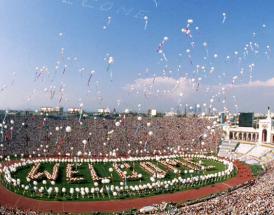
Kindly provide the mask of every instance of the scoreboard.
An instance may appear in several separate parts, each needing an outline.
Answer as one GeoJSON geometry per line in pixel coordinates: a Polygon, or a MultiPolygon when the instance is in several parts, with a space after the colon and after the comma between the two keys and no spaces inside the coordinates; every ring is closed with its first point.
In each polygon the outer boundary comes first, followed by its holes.
{"type": "Polygon", "coordinates": [[[254,113],[248,112],[250,113],[240,113],[239,120],[239,127],[252,127],[253,125],[254,113]]]}

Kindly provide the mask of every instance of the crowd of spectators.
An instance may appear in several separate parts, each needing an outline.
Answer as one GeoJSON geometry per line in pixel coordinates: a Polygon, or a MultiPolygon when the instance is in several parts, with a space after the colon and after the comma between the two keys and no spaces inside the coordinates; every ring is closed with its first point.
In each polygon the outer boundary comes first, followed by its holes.
{"type": "Polygon", "coordinates": [[[212,121],[202,118],[193,117],[189,118],[185,117],[156,117],[154,118],[122,115],[114,119],[108,119],[100,117],[96,117],[78,120],[78,118],[56,119],[49,118],[42,116],[20,117],[10,117],[6,118],[5,123],[6,128],[3,131],[3,141],[1,144],[0,153],[5,156],[10,154],[39,156],[66,155],[75,156],[78,154],[89,156],[143,156],[149,154],[168,154],[175,153],[181,150],[196,152],[215,152],[221,136],[220,130],[212,127],[212,121]]]}
{"type": "Polygon", "coordinates": [[[2,206],[0,206],[0,214],[3,215],[38,215],[38,214],[42,215],[42,214],[32,211],[27,210],[23,210],[15,208],[11,208],[2,206]]]}
{"type": "Polygon", "coordinates": [[[232,192],[201,203],[196,204],[187,206],[181,208],[181,212],[179,214],[195,215],[198,214],[208,215],[209,214],[244,214],[254,214],[258,215],[262,214],[267,215],[274,214],[274,162],[271,162],[268,167],[266,173],[256,179],[254,184],[251,186],[244,187],[236,190],[232,192]]]}

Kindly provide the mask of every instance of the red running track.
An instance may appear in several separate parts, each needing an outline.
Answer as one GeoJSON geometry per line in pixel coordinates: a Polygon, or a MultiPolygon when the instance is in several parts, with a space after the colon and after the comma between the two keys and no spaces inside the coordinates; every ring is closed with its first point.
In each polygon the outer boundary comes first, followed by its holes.
{"type": "Polygon", "coordinates": [[[186,201],[199,199],[207,196],[228,190],[228,189],[244,183],[252,179],[253,179],[252,172],[248,166],[237,161],[233,164],[238,168],[238,175],[224,182],[196,189],[168,194],[164,194],[150,197],[122,200],[100,201],[85,201],[79,202],[75,201],[73,202],[47,201],[37,200],[25,197],[17,194],[6,189],[4,186],[0,185],[0,205],[11,208],[18,208],[26,211],[30,210],[40,212],[47,212],[62,213],[66,212],[75,213],[102,212],[110,212],[125,211],[134,208],[138,209],[150,205],[155,204],[159,204],[163,202],[186,202],[186,201]]]}

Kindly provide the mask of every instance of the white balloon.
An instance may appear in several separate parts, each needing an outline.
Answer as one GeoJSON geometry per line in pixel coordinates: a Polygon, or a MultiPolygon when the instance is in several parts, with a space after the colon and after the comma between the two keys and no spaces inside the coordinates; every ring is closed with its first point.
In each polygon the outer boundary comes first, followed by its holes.
{"type": "Polygon", "coordinates": [[[70,133],[72,130],[70,126],[67,126],[65,130],[66,130],[67,133],[70,133]]]}

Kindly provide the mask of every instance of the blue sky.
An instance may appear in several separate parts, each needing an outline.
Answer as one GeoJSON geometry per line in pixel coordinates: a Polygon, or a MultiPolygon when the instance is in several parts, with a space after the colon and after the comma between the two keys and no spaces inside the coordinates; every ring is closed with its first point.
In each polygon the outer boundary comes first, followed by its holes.
{"type": "Polygon", "coordinates": [[[114,0],[51,0],[47,1],[33,0],[20,1],[12,0],[2,0],[0,4],[0,82],[0,100],[1,108],[36,108],[40,106],[55,106],[76,107],[83,102],[86,109],[93,110],[101,106],[136,109],[139,103],[144,110],[153,107],[162,110],[169,110],[178,106],[187,104],[192,105],[206,103],[210,106],[210,98],[215,97],[211,105],[221,111],[225,107],[235,110],[235,97],[240,111],[263,111],[267,105],[274,106],[273,97],[273,58],[271,54],[274,37],[273,27],[274,13],[274,1],[198,0],[114,0]],[[168,39],[163,48],[167,61],[163,60],[156,49],[166,35],[168,39]],[[48,67],[48,73],[40,76],[35,81],[35,67],[48,67]],[[187,19],[194,19],[190,26],[192,39],[180,31],[187,25],[187,19]],[[115,59],[108,72],[106,60],[107,53],[115,59]],[[245,44],[251,44],[254,50],[249,50],[248,56],[242,57],[245,44]],[[196,65],[205,66],[206,72],[199,71],[195,73],[196,65]],[[249,67],[251,63],[255,65],[251,81],[249,67]],[[95,70],[89,86],[87,84],[91,70],[95,70]],[[51,87],[55,88],[53,98],[49,97],[51,87]],[[256,103],[250,95],[251,91],[258,98],[256,103]],[[55,73],[56,61],[60,62],[59,70],[55,73]],[[63,75],[62,69],[65,64],[69,67],[63,75]],[[149,17],[146,30],[144,16],[149,17]],[[60,49],[64,47],[64,57],[60,55],[60,49]],[[214,73],[209,73],[210,67],[214,67],[214,73]],[[224,11],[227,16],[222,24],[224,11]],[[241,67],[245,71],[240,78],[241,67]],[[235,83],[231,86],[232,80],[236,76],[235,83]],[[190,49],[191,57],[185,52],[190,49]],[[60,103],[61,93],[63,87],[63,95],[60,103]],[[203,42],[208,44],[205,49],[203,42]],[[214,59],[214,53],[219,56],[214,59]],[[225,56],[231,56],[228,61],[225,56]],[[180,86],[175,85],[179,80],[180,86]],[[108,24],[108,17],[112,18],[108,24]],[[239,64],[239,56],[242,60],[239,64]]]}

